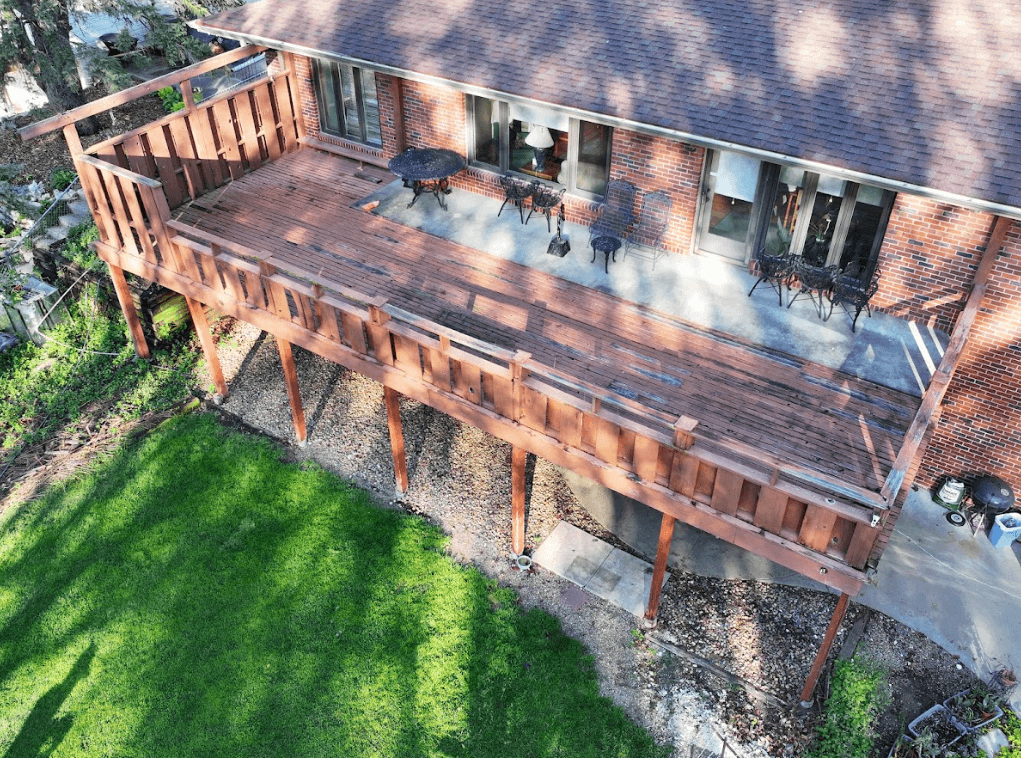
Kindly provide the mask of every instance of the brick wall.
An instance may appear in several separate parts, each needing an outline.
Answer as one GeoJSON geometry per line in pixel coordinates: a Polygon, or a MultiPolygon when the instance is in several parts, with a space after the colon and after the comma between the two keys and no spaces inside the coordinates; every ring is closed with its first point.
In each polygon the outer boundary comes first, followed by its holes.
{"type": "Polygon", "coordinates": [[[968,344],[944,401],[941,420],[924,458],[919,483],[929,487],[941,473],[960,475],[976,472],[991,472],[1008,480],[1021,497],[1021,323],[1021,223],[1015,221],[995,265],[982,307],[973,327],[968,344]]]}
{"type": "Polygon", "coordinates": [[[879,309],[892,315],[931,325],[946,332],[951,330],[968,292],[993,222],[992,215],[967,210],[916,196],[900,193],[897,197],[879,256],[880,286],[875,303],[879,309]]]}
{"type": "Polygon", "coordinates": [[[626,179],[640,189],[636,209],[640,211],[642,194],[659,190],[666,190],[673,200],[672,219],[665,237],[665,247],[672,253],[687,253],[691,248],[702,167],[706,150],[688,144],[642,134],[623,129],[614,129],[611,162],[611,179],[626,179]]]}

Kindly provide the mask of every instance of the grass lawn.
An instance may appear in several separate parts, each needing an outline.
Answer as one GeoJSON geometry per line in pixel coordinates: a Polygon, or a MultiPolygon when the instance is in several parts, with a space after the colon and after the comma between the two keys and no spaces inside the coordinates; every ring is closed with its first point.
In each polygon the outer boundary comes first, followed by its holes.
{"type": "Polygon", "coordinates": [[[591,658],[546,612],[521,612],[512,593],[446,557],[444,535],[421,519],[374,507],[362,493],[320,469],[282,463],[280,450],[267,442],[226,432],[209,415],[196,415],[164,426],[84,478],[50,490],[43,498],[0,515],[0,756],[29,756],[275,756],[661,756],[649,735],[600,694],[591,658]]]}

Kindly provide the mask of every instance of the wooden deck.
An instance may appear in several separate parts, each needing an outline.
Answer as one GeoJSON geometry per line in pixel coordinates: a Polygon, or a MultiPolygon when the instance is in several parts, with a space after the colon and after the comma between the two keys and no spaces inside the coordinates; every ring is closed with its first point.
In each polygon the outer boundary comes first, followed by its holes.
{"type": "Polygon", "coordinates": [[[351,206],[378,186],[356,175],[357,163],[310,149],[299,149],[173,211],[175,219],[199,231],[248,248],[247,253],[284,271],[308,272],[325,287],[349,287],[446,327],[506,349],[528,351],[537,362],[668,415],[697,419],[699,439],[734,442],[768,456],[878,493],[894,461],[918,404],[918,399],[809,362],[696,329],[676,318],[400,225],[351,206]]]}

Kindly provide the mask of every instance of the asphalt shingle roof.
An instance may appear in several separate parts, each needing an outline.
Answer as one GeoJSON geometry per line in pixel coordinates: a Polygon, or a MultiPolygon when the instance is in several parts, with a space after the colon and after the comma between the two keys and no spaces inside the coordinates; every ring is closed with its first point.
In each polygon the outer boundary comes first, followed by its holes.
{"type": "Polygon", "coordinates": [[[246,35],[342,55],[466,84],[729,142],[1021,209],[1021,57],[1014,38],[1021,26],[1021,4],[1008,0],[566,0],[546,5],[468,0],[264,0],[202,21],[225,36],[246,35]]]}

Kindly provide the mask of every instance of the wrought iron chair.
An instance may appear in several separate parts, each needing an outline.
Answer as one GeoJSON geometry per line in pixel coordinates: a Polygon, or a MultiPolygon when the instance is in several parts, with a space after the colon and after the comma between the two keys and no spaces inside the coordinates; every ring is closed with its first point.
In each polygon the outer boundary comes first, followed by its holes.
{"type": "Polygon", "coordinates": [[[820,319],[827,320],[832,311],[832,304],[831,295],[835,279],[840,270],[835,266],[826,267],[813,265],[802,257],[797,257],[791,272],[791,280],[796,279],[800,282],[800,290],[788,301],[788,309],[801,295],[806,295],[813,303],[820,319]],[[830,310],[824,317],[825,303],[830,300],[830,310]]]}
{"type": "Polygon", "coordinates": [[[532,182],[531,204],[531,208],[529,213],[525,220],[526,225],[534,212],[538,211],[547,218],[547,222],[548,232],[551,231],[551,218],[552,210],[560,204],[567,188],[562,188],[558,190],[545,185],[537,181],[532,182]]]}
{"type": "Polygon", "coordinates": [[[589,229],[589,245],[594,240],[600,237],[612,237],[622,241],[626,238],[628,229],[634,220],[634,202],[637,190],[634,185],[625,180],[610,180],[607,186],[605,201],[598,206],[596,213],[596,219],[589,229]]]}
{"type": "Polygon", "coordinates": [[[515,177],[508,173],[500,177],[500,182],[505,194],[505,199],[498,212],[498,218],[509,201],[519,210],[519,216],[522,222],[525,222],[523,211],[524,201],[531,196],[534,189],[534,184],[515,177]]]}
{"type": "Polygon", "coordinates": [[[667,228],[672,207],[672,197],[662,189],[645,195],[637,227],[626,237],[624,260],[629,253],[652,259],[654,268],[659,258],[666,254],[663,241],[667,228]]]}
{"type": "Polygon", "coordinates": [[[782,307],[782,293],[785,286],[789,288],[789,282],[793,272],[795,263],[794,257],[788,254],[774,255],[767,252],[765,248],[761,248],[756,255],[756,266],[759,273],[759,277],[748,293],[749,298],[761,282],[766,282],[777,292],[779,304],[782,307]]]}
{"type": "Polygon", "coordinates": [[[848,316],[852,318],[852,332],[855,332],[856,321],[864,309],[871,318],[870,301],[878,290],[879,282],[879,273],[875,272],[871,280],[865,280],[852,276],[844,275],[837,278],[833,285],[831,297],[831,315],[833,307],[838,304],[843,307],[848,316]],[[851,314],[852,308],[854,312],[853,318],[851,314]]]}

